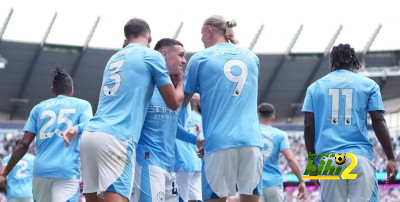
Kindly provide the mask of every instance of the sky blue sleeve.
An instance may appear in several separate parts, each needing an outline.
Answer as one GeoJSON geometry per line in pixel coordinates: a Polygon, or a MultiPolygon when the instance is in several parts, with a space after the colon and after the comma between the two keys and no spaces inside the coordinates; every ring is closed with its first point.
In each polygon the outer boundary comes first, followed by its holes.
{"type": "Polygon", "coordinates": [[[168,71],[165,66],[166,66],[165,61],[161,54],[157,51],[150,51],[152,52],[148,53],[152,55],[145,61],[148,66],[150,67],[150,71],[152,72],[152,76],[154,81],[157,86],[161,86],[166,85],[172,83],[172,82],[168,73],[168,71]]]}
{"type": "Polygon", "coordinates": [[[383,113],[385,112],[384,107],[382,102],[382,98],[380,93],[380,89],[378,85],[377,86],[376,82],[371,90],[370,97],[369,95],[368,102],[367,111],[374,111],[378,110],[383,112],[383,113]]]}
{"type": "Polygon", "coordinates": [[[286,133],[283,132],[282,137],[282,139],[280,145],[280,151],[284,151],[282,150],[286,149],[290,148],[290,144],[287,136],[286,133]]]}
{"type": "Polygon", "coordinates": [[[301,111],[302,113],[309,112],[314,112],[312,98],[311,92],[311,88],[309,87],[307,90],[303,105],[303,107],[301,111]]]}
{"type": "Polygon", "coordinates": [[[29,131],[27,132],[35,133],[35,135],[38,131],[37,130],[36,119],[37,121],[37,106],[35,106],[31,111],[31,112],[28,119],[25,124],[24,129],[23,127],[23,132],[29,131]]]}
{"type": "Polygon", "coordinates": [[[186,82],[184,88],[184,92],[188,94],[193,94],[196,92],[198,84],[198,70],[200,63],[198,57],[194,56],[192,56],[187,66],[185,74],[186,80],[186,82]]]}
{"type": "Polygon", "coordinates": [[[190,133],[186,130],[179,124],[178,123],[177,135],[176,133],[176,138],[182,141],[194,144],[196,143],[197,136],[191,133],[190,133]]]}
{"type": "Polygon", "coordinates": [[[86,122],[87,122],[91,119],[93,115],[92,108],[90,103],[86,101],[84,101],[84,104],[82,108],[82,112],[79,119],[79,123],[86,122]]]}
{"type": "Polygon", "coordinates": [[[75,126],[78,128],[78,132],[77,135],[81,135],[84,129],[88,122],[89,121],[80,123],[77,125],[75,126]]]}

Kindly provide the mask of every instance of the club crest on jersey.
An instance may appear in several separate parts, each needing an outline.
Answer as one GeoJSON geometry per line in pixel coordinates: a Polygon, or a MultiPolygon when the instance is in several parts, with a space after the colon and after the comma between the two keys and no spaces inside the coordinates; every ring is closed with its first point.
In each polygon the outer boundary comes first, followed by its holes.
{"type": "Polygon", "coordinates": [[[157,201],[160,202],[164,202],[164,192],[159,192],[157,195],[157,201]]]}

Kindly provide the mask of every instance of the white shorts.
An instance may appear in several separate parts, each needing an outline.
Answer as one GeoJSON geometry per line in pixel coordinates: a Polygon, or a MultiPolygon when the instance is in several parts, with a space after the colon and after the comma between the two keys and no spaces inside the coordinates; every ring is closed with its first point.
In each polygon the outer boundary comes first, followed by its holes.
{"type": "MultiPolygon", "coordinates": [[[[355,201],[359,202],[374,201],[378,201],[378,185],[377,180],[375,174],[376,170],[372,162],[366,158],[361,156],[357,156],[357,164],[355,168],[349,174],[357,174],[356,179],[346,179],[334,180],[320,180],[321,186],[321,197],[322,201],[348,201],[349,198],[351,202],[355,201]]],[[[350,165],[351,159],[346,157],[346,162],[342,166],[339,176],[341,176],[343,171],[350,165]]],[[[328,157],[324,159],[326,163],[330,158],[332,161],[332,165],[337,166],[334,157],[328,157]]]]}
{"type": "Polygon", "coordinates": [[[132,179],[134,175],[134,167],[135,151],[133,147],[131,139],[123,141],[111,135],[100,132],[90,132],[84,131],[82,135],[80,144],[82,177],[83,183],[83,193],[97,193],[98,197],[103,197],[104,192],[112,192],[117,193],[128,199],[130,198],[133,184],[132,179]]]}
{"type": "Polygon", "coordinates": [[[262,194],[259,199],[259,202],[271,202],[269,201],[278,202],[282,202],[284,201],[284,197],[283,188],[281,187],[276,186],[272,186],[270,187],[266,187],[262,189],[262,194]]]}
{"type": "Polygon", "coordinates": [[[262,171],[263,161],[260,147],[239,147],[237,148],[232,148],[204,154],[202,177],[202,186],[203,200],[222,198],[236,195],[236,187],[237,187],[239,194],[250,195],[261,195],[262,175],[262,171]]]}
{"type": "Polygon", "coordinates": [[[178,193],[178,189],[177,189],[175,173],[173,172],[169,172],[157,166],[151,165],[147,165],[141,166],[138,164],[136,164],[135,172],[135,176],[134,189],[132,196],[131,201],[140,202],[179,202],[178,193]]]}
{"type": "Polygon", "coordinates": [[[33,194],[35,201],[57,202],[60,201],[77,201],[77,193],[79,193],[79,180],[73,179],[48,178],[33,177],[33,184],[32,182],[33,190],[33,194]]]}
{"type": "Polygon", "coordinates": [[[190,200],[193,200],[202,201],[201,172],[200,171],[190,172],[189,173],[185,172],[183,168],[180,168],[176,173],[176,179],[178,187],[178,191],[179,195],[184,202],[186,202],[190,200]]]}
{"type": "Polygon", "coordinates": [[[12,199],[7,199],[7,202],[34,202],[33,198],[14,198],[12,199]]]}

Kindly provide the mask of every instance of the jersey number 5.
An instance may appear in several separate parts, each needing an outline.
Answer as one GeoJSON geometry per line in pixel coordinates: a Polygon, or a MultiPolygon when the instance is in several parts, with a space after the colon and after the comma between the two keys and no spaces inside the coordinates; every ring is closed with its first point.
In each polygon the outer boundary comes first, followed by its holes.
{"type": "MultiPolygon", "coordinates": [[[[103,86],[103,92],[105,96],[110,96],[115,94],[118,90],[120,86],[121,80],[121,78],[119,74],[118,75],[119,71],[123,65],[125,60],[119,60],[119,61],[111,63],[108,68],[111,72],[109,78],[109,80],[114,80],[114,84],[112,88],[110,88],[107,84],[103,86]]],[[[108,83],[109,81],[105,82],[108,83]]]]}
{"type": "Polygon", "coordinates": [[[232,82],[237,83],[236,88],[235,88],[233,93],[232,96],[239,96],[241,93],[244,87],[248,74],[248,69],[247,65],[243,62],[239,60],[228,60],[224,65],[224,73],[227,79],[232,82]],[[238,75],[236,75],[232,74],[232,69],[235,65],[241,69],[241,73],[238,75]]]}

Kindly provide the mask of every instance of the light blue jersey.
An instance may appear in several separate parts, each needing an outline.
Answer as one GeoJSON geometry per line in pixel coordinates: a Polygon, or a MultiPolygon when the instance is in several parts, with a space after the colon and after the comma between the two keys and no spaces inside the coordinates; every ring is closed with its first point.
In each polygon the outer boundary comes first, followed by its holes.
{"type": "Polygon", "coordinates": [[[205,141],[205,152],[212,152],[230,148],[238,147],[255,146],[262,147],[262,142],[258,124],[257,107],[258,85],[259,60],[257,56],[249,50],[241,48],[229,43],[219,43],[192,56],[188,63],[186,71],[187,79],[185,86],[185,92],[189,94],[194,94],[198,89],[201,99],[202,117],[203,129],[205,141]]]}
{"type": "Polygon", "coordinates": [[[157,87],[156,87],[150,102],[144,124],[143,125],[140,138],[136,150],[136,160],[141,166],[148,165],[155,165],[169,172],[174,172],[175,150],[175,139],[178,138],[189,143],[188,144],[194,145],[196,138],[196,136],[187,132],[178,129],[178,120],[181,109],[174,111],[167,107],[157,87]]]}
{"type": "MultiPolygon", "coordinates": [[[[197,152],[198,148],[193,144],[176,139],[175,156],[175,173],[181,168],[187,173],[197,171],[201,171],[202,164],[201,163],[201,159],[197,157],[197,152]]],[[[182,109],[179,118],[179,125],[192,134],[196,134],[195,123],[201,123],[201,114],[196,114],[195,116],[196,111],[192,111],[190,105],[186,106],[188,107],[182,109]]],[[[199,137],[203,139],[202,132],[199,137]]]]}
{"type": "Polygon", "coordinates": [[[314,145],[316,153],[351,153],[363,156],[372,161],[373,155],[372,145],[368,137],[367,126],[367,112],[378,110],[384,112],[384,109],[379,87],[374,81],[370,79],[347,70],[336,70],[318,80],[308,87],[303,107],[302,112],[313,112],[315,123],[315,140],[314,145]]]}
{"type": "Polygon", "coordinates": [[[283,187],[283,182],[282,175],[279,168],[279,154],[284,150],[290,148],[290,144],[285,132],[281,130],[271,126],[260,124],[260,130],[262,135],[264,146],[262,151],[264,164],[263,162],[262,187],[278,186],[283,187]]]}
{"type": "Polygon", "coordinates": [[[143,45],[132,43],[119,51],[110,58],[104,70],[102,86],[100,92],[98,108],[95,115],[86,126],[83,130],[90,131],[96,131],[110,134],[124,141],[131,137],[135,146],[139,139],[149,103],[153,93],[155,85],[160,86],[166,85],[172,82],[165,67],[165,60],[158,51],[154,51],[143,45]]]}
{"type": "Polygon", "coordinates": [[[136,150],[136,160],[138,164],[142,166],[147,165],[155,165],[169,172],[173,172],[174,161],[175,157],[174,153],[176,133],[177,133],[178,117],[181,109],[174,111],[167,107],[159,92],[158,88],[154,88],[154,93],[151,99],[139,141],[136,150]]]}
{"type": "MultiPolygon", "coordinates": [[[[33,154],[26,153],[23,157],[15,166],[9,173],[6,178],[7,182],[7,200],[13,199],[20,198],[33,198],[32,189],[33,168],[35,156],[31,155],[33,154]]],[[[6,166],[10,160],[11,154],[3,158],[2,166],[6,166]]]]}
{"type": "Polygon", "coordinates": [[[87,122],[92,116],[92,109],[90,103],[84,100],[73,97],[69,97],[64,95],[58,95],[58,96],[41,102],[33,108],[23,130],[36,134],[36,139],[37,155],[35,159],[34,170],[34,177],[73,179],[80,179],[80,170],[79,137],[73,139],[70,147],[66,147],[62,136],[62,132],[80,123],[87,122]]]}

